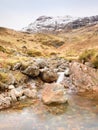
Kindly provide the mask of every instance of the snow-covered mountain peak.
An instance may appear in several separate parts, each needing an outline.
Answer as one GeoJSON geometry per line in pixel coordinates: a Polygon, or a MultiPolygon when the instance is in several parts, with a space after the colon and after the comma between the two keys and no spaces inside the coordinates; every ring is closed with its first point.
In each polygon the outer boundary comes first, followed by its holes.
{"type": "Polygon", "coordinates": [[[64,31],[71,29],[72,29],[84,26],[91,24],[96,24],[94,23],[98,22],[98,15],[90,17],[79,18],[70,16],[71,15],[68,15],[64,16],[58,16],[54,17],[50,16],[41,16],[36,19],[33,23],[31,23],[26,27],[22,29],[22,31],[32,33],[49,33],[53,32],[52,33],[64,31]]]}

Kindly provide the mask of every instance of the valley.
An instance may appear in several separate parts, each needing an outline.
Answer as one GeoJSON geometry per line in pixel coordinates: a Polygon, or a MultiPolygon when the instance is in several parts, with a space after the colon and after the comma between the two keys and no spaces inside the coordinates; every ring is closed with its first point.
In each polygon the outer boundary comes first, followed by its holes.
{"type": "MultiPolygon", "coordinates": [[[[75,130],[89,130],[89,125],[92,123],[92,130],[97,130],[98,128],[97,121],[98,117],[97,112],[98,114],[97,106],[98,108],[98,23],[97,16],[86,18],[80,19],[82,20],[73,19],[67,15],[67,20],[65,20],[64,24],[61,29],[54,30],[54,23],[52,27],[46,25],[43,31],[42,25],[33,32],[34,27],[29,29],[25,28],[23,30],[17,31],[8,28],[0,27],[0,111],[1,109],[0,118],[1,123],[2,121],[2,126],[0,123],[0,129],[6,129],[10,130],[13,129],[17,129],[13,121],[13,119],[18,120],[22,120],[21,126],[17,123],[19,129],[27,129],[26,121],[29,122],[29,129],[32,123],[38,122],[38,125],[31,126],[35,130],[43,129],[52,130],[54,125],[56,130],[64,130],[65,128],[69,130],[74,129],[74,125],[76,123],[75,130]],[[3,118],[8,115],[8,119],[12,121],[13,125],[11,126],[10,122],[3,118]],[[74,116],[78,117],[74,121],[74,123],[71,121],[76,117],[74,116]],[[88,118],[87,124],[85,125],[86,118],[88,118]],[[49,122],[52,124],[50,129],[49,126],[49,122]],[[4,122],[9,123],[5,126],[4,122]],[[78,27],[76,26],[77,20],[78,22],[78,27]],[[80,22],[84,26],[80,26],[80,22]],[[46,31],[48,27],[50,30],[46,31]],[[58,120],[58,126],[56,123],[58,120]],[[66,22],[66,27],[64,26],[66,22]],[[53,29],[51,32],[51,27],[53,29]],[[25,119],[23,118],[27,115],[25,119]],[[92,121],[94,119],[96,122],[92,121]],[[77,122],[79,123],[77,126],[77,122]],[[66,122],[65,124],[64,119],[66,122]],[[59,126],[62,125],[62,127],[59,126]]],[[[51,17],[39,17],[37,20],[37,25],[40,21],[46,22],[52,19],[51,17]]],[[[61,25],[59,22],[58,29],[61,25]]],[[[60,23],[62,20],[60,18],[60,23]]]]}

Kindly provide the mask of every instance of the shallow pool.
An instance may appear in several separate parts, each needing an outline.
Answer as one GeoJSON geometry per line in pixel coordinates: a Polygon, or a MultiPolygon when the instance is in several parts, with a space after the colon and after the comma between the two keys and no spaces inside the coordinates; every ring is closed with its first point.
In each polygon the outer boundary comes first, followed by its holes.
{"type": "Polygon", "coordinates": [[[24,102],[20,103],[16,103],[14,107],[10,109],[4,110],[0,112],[0,130],[98,130],[98,100],[96,99],[89,99],[85,97],[76,95],[69,95],[69,104],[59,105],[49,106],[43,105],[43,103],[39,100],[27,100],[24,102]]]}

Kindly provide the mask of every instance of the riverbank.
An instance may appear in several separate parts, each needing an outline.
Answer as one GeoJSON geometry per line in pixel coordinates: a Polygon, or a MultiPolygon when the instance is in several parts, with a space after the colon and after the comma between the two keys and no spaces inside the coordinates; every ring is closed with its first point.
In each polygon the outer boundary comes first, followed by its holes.
{"type": "Polygon", "coordinates": [[[89,93],[93,94],[98,92],[98,73],[97,69],[95,69],[87,65],[85,65],[81,63],[73,61],[74,62],[70,62],[62,58],[57,57],[54,57],[50,58],[29,58],[23,61],[19,61],[7,66],[6,68],[0,68],[0,79],[1,77],[0,86],[0,109],[8,108],[9,107],[13,106],[15,102],[19,102],[28,98],[33,99],[40,99],[44,104],[59,103],[66,103],[67,99],[67,91],[70,91],[76,93],[76,94],[81,93],[89,93]]]}

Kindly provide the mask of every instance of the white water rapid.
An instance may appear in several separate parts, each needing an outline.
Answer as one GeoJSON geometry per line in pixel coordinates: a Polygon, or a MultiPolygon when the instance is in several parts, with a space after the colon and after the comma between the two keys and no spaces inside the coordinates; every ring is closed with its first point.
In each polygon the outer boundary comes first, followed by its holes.
{"type": "Polygon", "coordinates": [[[59,72],[58,74],[59,76],[56,82],[57,83],[61,83],[63,81],[65,72],[59,72]]]}
{"type": "Polygon", "coordinates": [[[69,73],[69,68],[66,68],[64,72],[59,72],[58,74],[59,76],[56,82],[57,83],[61,83],[63,81],[64,77],[65,76],[69,76],[70,72],[69,73]]]}

